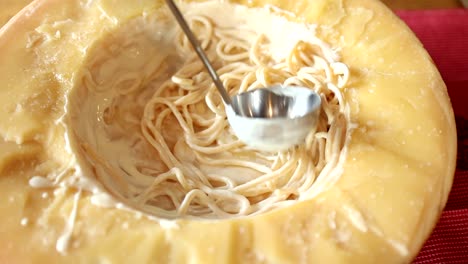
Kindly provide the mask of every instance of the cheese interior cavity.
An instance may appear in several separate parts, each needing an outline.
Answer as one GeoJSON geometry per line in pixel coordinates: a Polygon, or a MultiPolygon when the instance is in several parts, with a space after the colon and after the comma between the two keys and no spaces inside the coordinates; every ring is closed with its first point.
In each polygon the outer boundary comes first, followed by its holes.
{"type": "MultiPolygon", "coordinates": [[[[91,188],[111,193],[103,200],[100,191],[94,193],[93,203],[108,207],[119,203],[152,216],[163,218],[196,217],[217,219],[250,215],[289,205],[296,200],[311,199],[338,178],[328,176],[335,172],[348,130],[345,116],[350,116],[341,93],[350,74],[346,65],[338,62],[339,55],[315,36],[315,26],[291,22],[267,9],[253,9],[226,3],[208,2],[183,6],[202,43],[213,58],[228,89],[235,89],[250,81],[249,89],[281,83],[308,86],[321,94],[326,105],[320,118],[325,120],[320,132],[311,131],[309,145],[317,145],[310,150],[299,149],[277,154],[256,152],[245,147],[235,138],[227,122],[215,125],[226,118],[223,110],[211,110],[218,113],[214,115],[209,109],[219,98],[212,99],[212,84],[194,53],[187,44],[172,16],[164,9],[155,14],[134,19],[89,51],[89,59],[75,88],[70,95],[65,120],[72,148],[77,155],[80,174],[96,184],[91,188]],[[168,94],[178,86],[188,93],[174,102],[172,108],[181,107],[177,102],[183,100],[190,101],[202,99],[200,103],[192,105],[184,110],[196,114],[191,118],[180,110],[185,122],[204,116],[199,126],[214,119],[214,124],[197,133],[214,132],[193,140],[173,116],[164,119],[161,134],[155,141],[166,140],[162,148],[165,153],[153,148],[144,133],[147,115],[155,119],[165,111],[146,107],[155,99],[176,97],[178,93],[168,94]],[[292,50],[300,50],[301,43],[312,50],[297,56],[310,56],[302,67],[291,62],[302,58],[287,58],[292,50]],[[210,137],[214,133],[220,133],[212,144],[190,147],[193,143],[210,137]],[[151,186],[173,172],[177,177],[158,188],[151,186]],[[142,201],[143,193],[164,192],[154,199],[142,201]],[[194,184],[194,177],[203,177],[206,185],[194,184]],[[313,183],[319,173],[321,183],[314,188],[313,183]],[[271,62],[254,62],[267,57],[271,62]],[[240,190],[250,184],[257,184],[244,191],[240,190]],[[262,73],[267,71],[277,71],[272,74],[262,73]],[[327,135],[327,130],[338,131],[327,135]],[[281,66],[281,62],[294,66],[281,66]],[[327,106],[339,103],[335,108],[327,106]],[[226,54],[218,49],[227,49],[226,54]],[[224,148],[225,153],[215,148],[224,148]],[[171,159],[165,155],[175,155],[171,159]],[[308,160],[318,160],[309,164],[308,160]],[[221,36],[219,41],[214,36],[221,36]]],[[[65,184],[75,185],[73,179],[65,184]]]]}

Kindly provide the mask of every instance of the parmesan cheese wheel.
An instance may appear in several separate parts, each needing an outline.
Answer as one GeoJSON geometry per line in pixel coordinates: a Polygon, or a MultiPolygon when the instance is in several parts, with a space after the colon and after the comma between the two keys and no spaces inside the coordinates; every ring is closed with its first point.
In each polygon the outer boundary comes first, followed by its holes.
{"type": "Polygon", "coordinates": [[[0,182],[0,191],[4,198],[0,202],[0,232],[4,238],[0,240],[0,260],[11,263],[41,262],[183,263],[408,263],[414,258],[433,228],[446,202],[453,178],[456,158],[456,133],[453,114],[445,86],[430,57],[409,29],[379,1],[369,0],[263,1],[235,1],[250,7],[258,7],[270,4],[296,15],[295,20],[317,25],[317,36],[339,52],[352,73],[351,85],[344,92],[355,128],[352,132],[342,166],[328,186],[314,198],[261,214],[237,219],[205,220],[155,220],[118,208],[105,208],[94,206],[90,193],[56,188],[49,182],[35,177],[58,171],[68,162],[67,129],[54,122],[63,116],[68,94],[77,81],[76,77],[94,44],[130,19],[150,13],[161,8],[164,1],[120,1],[38,0],[29,5],[0,30],[0,182]],[[40,189],[30,188],[30,181],[41,185],[40,189]]]}

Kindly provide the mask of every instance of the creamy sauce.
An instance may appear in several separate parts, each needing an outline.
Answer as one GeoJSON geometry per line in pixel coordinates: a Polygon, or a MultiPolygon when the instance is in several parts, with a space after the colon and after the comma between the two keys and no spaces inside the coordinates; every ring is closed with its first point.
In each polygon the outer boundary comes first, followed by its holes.
{"type": "Polygon", "coordinates": [[[34,188],[50,188],[54,187],[54,182],[49,179],[44,177],[38,176],[33,176],[29,181],[29,185],[34,188]]]}
{"type": "Polygon", "coordinates": [[[56,245],[56,249],[59,253],[64,254],[66,254],[70,243],[71,241],[75,223],[77,215],[78,205],[81,194],[81,191],[79,191],[74,195],[73,206],[73,207],[69,217],[66,223],[65,229],[63,234],[58,238],[56,245]]]}

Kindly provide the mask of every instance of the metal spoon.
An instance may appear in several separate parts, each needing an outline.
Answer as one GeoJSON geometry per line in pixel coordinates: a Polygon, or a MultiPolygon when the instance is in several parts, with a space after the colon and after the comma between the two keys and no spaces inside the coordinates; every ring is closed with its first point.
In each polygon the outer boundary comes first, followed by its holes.
{"type": "Polygon", "coordinates": [[[319,95],[313,91],[307,88],[294,86],[285,86],[277,85],[270,87],[262,88],[238,94],[231,98],[222,83],[219,77],[180,11],[172,0],[166,0],[168,6],[193,47],[206,68],[220,94],[225,105],[228,120],[231,126],[238,138],[252,148],[267,151],[279,151],[287,149],[294,145],[302,143],[307,135],[316,128],[320,109],[321,100],[319,95]]]}

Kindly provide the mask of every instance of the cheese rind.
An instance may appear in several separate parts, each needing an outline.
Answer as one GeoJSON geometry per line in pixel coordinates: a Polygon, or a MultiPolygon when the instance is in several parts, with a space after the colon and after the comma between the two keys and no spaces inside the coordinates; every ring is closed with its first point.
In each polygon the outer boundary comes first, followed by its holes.
{"type": "Polygon", "coordinates": [[[333,187],[310,200],[256,216],[233,220],[205,221],[179,220],[170,225],[153,221],[124,210],[99,208],[91,204],[89,194],[82,195],[72,245],[67,255],[61,255],[55,251],[55,243],[73,206],[73,192],[69,191],[44,199],[40,190],[31,189],[26,181],[37,173],[36,165],[48,161],[41,169],[44,173],[68,161],[71,155],[65,148],[63,125],[55,122],[63,110],[67,94],[74,85],[76,75],[86,58],[88,49],[110,32],[133,17],[156,10],[162,6],[163,1],[80,1],[40,0],[32,3],[0,30],[0,106],[0,133],[9,147],[2,149],[0,166],[9,169],[0,170],[0,189],[8,198],[0,201],[0,214],[10,216],[1,219],[0,231],[7,239],[0,240],[0,258],[15,262],[69,261],[125,263],[132,260],[142,264],[156,260],[161,263],[218,263],[263,262],[286,263],[313,262],[342,263],[409,262],[415,256],[435,224],[447,199],[453,178],[456,156],[456,141],[454,117],[444,84],[435,66],[417,39],[401,21],[379,2],[370,0],[264,1],[239,1],[250,6],[261,6],[268,3],[298,14],[298,20],[319,25],[318,36],[340,51],[343,61],[351,68],[353,79],[345,94],[352,111],[352,120],[357,126],[351,137],[341,176],[333,187]],[[30,100],[43,100],[48,107],[35,109],[30,100]],[[21,226],[21,220],[25,217],[30,220],[27,227],[21,226]],[[36,160],[26,159],[27,153],[35,155],[36,160]],[[53,87],[54,93],[47,92],[44,87],[53,87]],[[17,108],[21,101],[26,106],[17,108]],[[49,215],[42,214],[45,207],[49,215]]]}

